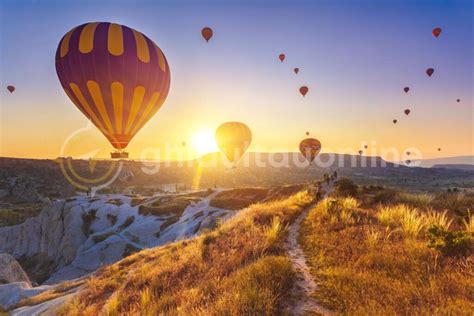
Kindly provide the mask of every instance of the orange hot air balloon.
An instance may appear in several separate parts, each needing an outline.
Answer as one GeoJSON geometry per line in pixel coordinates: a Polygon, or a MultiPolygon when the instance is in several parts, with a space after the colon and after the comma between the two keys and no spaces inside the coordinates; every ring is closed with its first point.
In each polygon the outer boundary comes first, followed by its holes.
{"type": "Polygon", "coordinates": [[[201,32],[201,33],[203,37],[206,41],[207,43],[212,38],[213,34],[213,30],[209,27],[204,27],[201,32]]]}
{"type": "Polygon", "coordinates": [[[426,73],[430,78],[434,72],[434,69],[433,68],[429,68],[426,70],[426,73]]]}
{"type": "Polygon", "coordinates": [[[302,140],[299,145],[299,149],[301,153],[306,159],[308,161],[311,163],[316,157],[319,153],[321,149],[321,145],[320,141],[314,138],[307,138],[303,140],[302,140]]]}
{"type": "MultiPolygon", "coordinates": [[[[115,149],[121,150],[125,149],[134,136],[161,107],[167,97],[170,85],[170,70],[166,59],[163,53],[155,43],[143,34],[126,26],[107,22],[96,22],[83,24],[72,29],[62,37],[57,49],[55,61],[57,74],[60,82],[67,95],[76,106],[105,136],[115,149]]],[[[113,158],[120,158],[125,157],[113,152],[113,158]]]]}
{"type": "Polygon", "coordinates": [[[229,162],[236,164],[249,147],[252,140],[252,134],[248,126],[243,123],[239,122],[226,122],[219,126],[216,131],[215,136],[216,142],[218,146],[227,158],[229,162]]]}
{"type": "Polygon", "coordinates": [[[294,68],[294,73],[297,74],[298,74],[299,70],[299,68],[294,68]]]}
{"type": "Polygon", "coordinates": [[[395,118],[393,121],[393,124],[396,124],[397,122],[397,120],[395,118]]]}
{"type": "Polygon", "coordinates": [[[437,39],[438,38],[442,31],[443,30],[439,27],[437,27],[433,29],[432,31],[433,37],[434,35],[437,39]]]}
{"type": "Polygon", "coordinates": [[[284,55],[283,53],[279,55],[279,59],[282,63],[283,62],[286,56],[285,57],[285,53],[284,55]]]}
{"type": "Polygon", "coordinates": [[[409,87],[406,87],[403,89],[405,93],[408,93],[410,89],[409,87]]]}
{"type": "Polygon", "coordinates": [[[11,85],[9,85],[8,84],[7,89],[10,93],[13,93],[15,91],[15,87],[11,85]]]}
{"type": "Polygon", "coordinates": [[[411,111],[408,109],[407,109],[403,112],[407,115],[409,115],[411,111]]]}
{"type": "Polygon", "coordinates": [[[301,86],[299,90],[303,97],[306,97],[304,96],[308,93],[309,89],[307,86],[301,86]]]}
{"type": "Polygon", "coordinates": [[[360,154],[358,155],[360,155],[364,154],[363,153],[362,149],[361,151],[360,149],[358,153],[360,154]]]}

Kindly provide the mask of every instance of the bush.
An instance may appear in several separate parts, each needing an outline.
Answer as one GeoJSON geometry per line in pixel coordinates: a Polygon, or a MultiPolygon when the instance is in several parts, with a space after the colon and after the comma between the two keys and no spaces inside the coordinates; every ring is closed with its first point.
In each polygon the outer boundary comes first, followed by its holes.
{"type": "Polygon", "coordinates": [[[473,253],[473,240],[472,235],[464,231],[448,231],[437,225],[433,225],[433,226],[429,228],[427,232],[427,236],[429,240],[428,247],[436,250],[443,255],[448,256],[468,256],[473,253]]]}
{"type": "Polygon", "coordinates": [[[337,181],[334,186],[336,194],[340,196],[354,196],[356,195],[358,191],[358,187],[357,186],[351,179],[344,178],[337,181]]]}

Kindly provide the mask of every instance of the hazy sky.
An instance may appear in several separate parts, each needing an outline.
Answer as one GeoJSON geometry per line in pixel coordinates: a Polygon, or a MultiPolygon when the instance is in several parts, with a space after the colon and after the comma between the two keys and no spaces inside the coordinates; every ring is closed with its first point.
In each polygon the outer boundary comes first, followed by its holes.
{"type": "Polygon", "coordinates": [[[306,130],[323,143],[323,151],[357,152],[365,142],[369,144],[368,154],[380,154],[383,148],[395,148],[401,151],[411,148],[420,150],[424,158],[473,154],[472,58],[473,54],[472,1],[414,1],[356,1],[152,1],[94,1],[0,0],[0,48],[1,156],[55,158],[61,154],[79,156],[103,145],[100,156],[106,157],[112,148],[94,127],[82,132],[89,122],[65,95],[57,77],[54,64],[55,51],[62,36],[73,27],[91,21],[117,22],[139,30],[155,41],[167,57],[171,71],[171,90],[162,108],[135,137],[127,148],[133,157],[138,158],[160,149],[172,148],[168,158],[178,159],[180,154],[195,156],[213,148],[208,142],[217,126],[226,121],[243,121],[250,127],[253,133],[252,151],[295,151],[306,130]],[[214,37],[206,44],[199,31],[206,25],[214,28],[214,37]],[[303,83],[311,89],[304,99],[297,90],[303,83]],[[444,30],[437,40],[430,33],[437,25],[444,30]],[[436,70],[430,79],[424,72],[429,66],[436,70]],[[10,83],[18,89],[12,95],[5,89],[10,83]],[[288,58],[281,64],[277,56],[283,52],[288,58]],[[402,112],[406,107],[413,111],[408,117],[402,112]],[[301,68],[298,76],[291,71],[295,67],[301,68]],[[404,86],[411,86],[408,95],[403,92],[404,86]],[[188,143],[184,150],[181,145],[182,140],[188,143]]]}

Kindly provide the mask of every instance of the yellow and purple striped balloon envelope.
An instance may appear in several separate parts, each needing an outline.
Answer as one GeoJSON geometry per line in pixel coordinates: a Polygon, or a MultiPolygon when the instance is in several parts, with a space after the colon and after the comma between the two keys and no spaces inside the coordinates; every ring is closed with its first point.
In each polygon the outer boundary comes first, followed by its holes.
{"type": "Polygon", "coordinates": [[[56,70],[62,86],[68,96],[79,109],[106,137],[115,149],[124,149],[134,136],[161,107],[167,96],[170,84],[170,71],[166,58],[158,46],[151,40],[143,34],[127,26],[105,22],[93,22],[84,24],[74,28],[64,35],[58,46],[56,54],[56,70]]]}

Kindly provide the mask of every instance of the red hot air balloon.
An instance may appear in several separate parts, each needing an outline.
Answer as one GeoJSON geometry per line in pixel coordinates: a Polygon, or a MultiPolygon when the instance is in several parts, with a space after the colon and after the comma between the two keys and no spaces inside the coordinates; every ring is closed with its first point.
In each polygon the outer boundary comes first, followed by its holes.
{"type": "Polygon", "coordinates": [[[298,74],[299,70],[299,68],[294,68],[294,73],[297,74],[298,74]]]}
{"type": "Polygon", "coordinates": [[[433,68],[429,68],[426,70],[426,73],[430,78],[434,72],[434,69],[433,68]]]}
{"type": "Polygon", "coordinates": [[[410,89],[409,87],[406,87],[403,89],[405,93],[408,93],[410,89]]]}
{"type": "Polygon", "coordinates": [[[204,27],[201,32],[201,33],[203,37],[206,41],[207,43],[212,38],[213,34],[213,30],[209,27],[204,27]]]}
{"type": "Polygon", "coordinates": [[[442,31],[443,30],[439,27],[437,27],[433,29],[432,31],[433,37],[434,35],[437,39],[438,38],[442,31]]]}
{"type": "Polygon", "coordinates": [[[286,56],[285,57],[285,53],[284,55],[283,53],[279,55],[279,59],[282,63],[283,62],[286,56]]]}
{"type": "Polygon", "coordinates": [[[161,107],[167,96],[170,84],[170,71],[166,58],[158,46],[142,33],[123,25],[105,22],[85,23],[74,28],[64,35],[58,46],[55,61],[57,74],[60,82],[67,95],[76,106],[105,136],[115,149],[125,149],[134,136],[161,107]]]}
{"type": "Polygon", "coordinates": [[[407,109],[403,112],[407,115],[409,115],[411,111],[408,109],[407,109]]]}
{"type": "Polygon", "coordinates": [[[393,124],[396,124],[397,122],[397,120],[395,118],[393,121],[393,124]]]}
{"type": "Polygon", "coordinates": [[[301,86],[299,90],[302,96],[305,97],[306,94],[308,93],[309,89],[307,86],[301,86]]]}
{"type": "Polygon", "coordinates": [[[8,84],[7,89],[10,93],[13,93],[15,91],[15,87],[11,85],[9,85],[8,84]]]}
{"type": "Polygon", "coordinates": [[[316,157],[319,153],[321,149],[321,144],[319,140],[312,138],[307,138],[303,140],[302,140],[299,145],[299,149],[301,153],[306,159],[308,161],[311,163],[316,157]]]}

